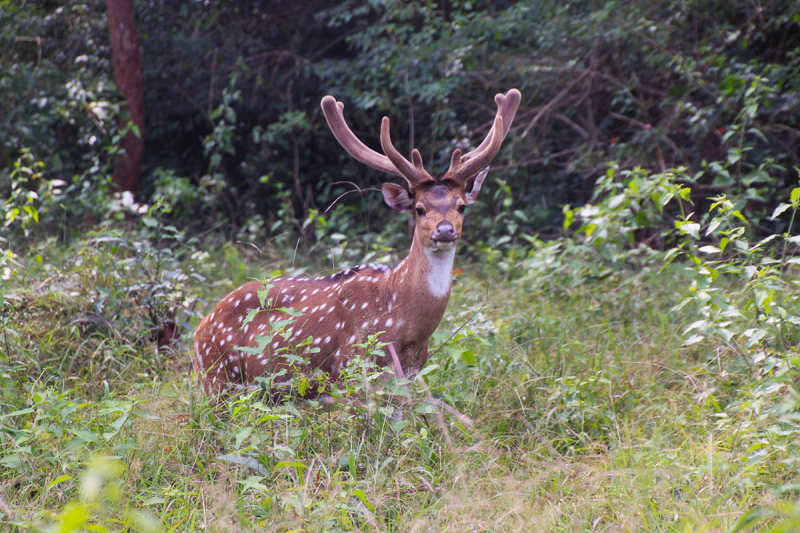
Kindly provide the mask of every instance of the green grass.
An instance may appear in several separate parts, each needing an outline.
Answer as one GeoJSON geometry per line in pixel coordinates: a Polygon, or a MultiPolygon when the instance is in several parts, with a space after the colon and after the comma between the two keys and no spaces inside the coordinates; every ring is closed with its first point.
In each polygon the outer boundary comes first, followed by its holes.
{"type": "MultiPolygon", "coordinates": [[[[346,398],[361,398],[326,408],[313,402],[276,404],[258,395],[236,397],[212,406],[198,392],[190,364],[191,325],[231,288],[249,278],[273,273],[276,264],[263,258],[200,251],[192,243],[159,260],[122,234],[99,234],[121,240],[110,244],[95,235],[66,250],[55,245],[41,266],[33,262],[6,285],[0,351],[0,530],[123,531],[731,531],[747,515],[756,531],[798,528],[797,487],[798,461],[797,348],[775,351],[768,343],[753,352],[710,335],[688,346],[684,329],[699,317],[697,307],[675,308],[686,295],[694,274],[679,263],[661,272],[659,263],[587,276],[595,266],[578,256],[538,270],[521,260],[507,277],[488,275],[498,265],[460,264],[449,309],[433,340],[433,354],[424,381],[386,383],[373,379],[369,390],[362,387],[367,368],[357,368],[346,398]],[[156,354],[148,306],[177,307],[185,325],[174,353],[156,354]],[[404,421],[392,430],[385,416],[386,396],[406,389],[408,397],[404,421]],[[453,406],[472,423],[427,403],[428,394],[453,406]]],[[[734,285],[722,289],[738,295],[734,285]]]]}

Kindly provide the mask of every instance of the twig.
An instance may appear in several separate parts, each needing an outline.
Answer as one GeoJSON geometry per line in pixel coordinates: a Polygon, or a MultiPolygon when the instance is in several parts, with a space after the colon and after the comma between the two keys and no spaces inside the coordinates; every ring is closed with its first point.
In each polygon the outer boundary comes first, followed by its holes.
{"type": "Polygon", "coordinates": [[[211,73],[212,75],[209,88],[208,105],[207,116],[211,116],[213,109],[213,104],[215,91],[216,79],[216,69],[218,50],[216,47],[213,53],[212,60],[211,73]]]}
{"type": "Polygon", "coordinates": [[[556,105],[567,93],[587,76],[590,71],[584,71],[581,75],[570,83],[543,107],[536,114],[523,131],[520,137],[525,138],[541,117],[556,105]]]}
{"type": "Polygon", "coordinates": [[[363,193],[367,191],[380,191],[380,189],[372,188],[362,189],[356,184],[352,182],[348,181],[339,181],[334,183],[331,185],[345,184],[349,184],[356,188],[352,190],[347,191],[339,196],[325,209],[324,213],[328,213],[335,205],[340,199],[348,194],[355,192],[363,193]]]}
{"type": "Polygon", "coordinates": [[[434,406],[434,410],[436,415],[437,423],[444,436],[446,444],[450,449],[453,446],[452,441],[444,421],[442,413],[440,409],[436,409],[434,400],[424,379],[421,375],[416,375],[416,380],[422,383],[426,390],[426,400],[434,406]]]}
{"type": "Polygon", "coordinates": [[[245,241],[238,240],[234,243],[241,244],[242,244],[250,246],[257,250],[259,254],[263,254],[262,250],[256,245],[253,243],[245,241]]]}
{"type": "Polygon", "coordinates": [[[6,351],[6,355],[10,360],[11,354],[7,337],[6,326],[6,307],[4,302],[2,310],[2,321],[3,335],[6,351]]]}
{"type": "Polygon", "coordinates": [[[428,402],[445,410],[449,413],[455,417],[463,424],[471,427],[475,425],[473,420],[445,402],[429,395],[427,399],[428,402]]]}

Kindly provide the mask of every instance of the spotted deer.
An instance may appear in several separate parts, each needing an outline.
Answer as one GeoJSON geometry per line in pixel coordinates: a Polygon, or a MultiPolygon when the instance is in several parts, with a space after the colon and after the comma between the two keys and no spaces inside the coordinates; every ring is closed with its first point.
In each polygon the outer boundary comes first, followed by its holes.
{"type": "MultiPolygon", "coordinates": [[[[461,236],[465,209],[476,200],[488,171],[488,165],[499,151],[520,103],[520,91],[512,89],[495,97],[497,110],[491,130],[479,146],[465,155],[457,148],[452,154],[450,168],[438,182],[424,169],[420,151],[413,149],[410,162],[391,143],[389,118],[383,117],[380,133],[381,154],[369,148],[358,139],[345,122],[342,103],[327,95],[321,101],[322,110],[336,139],[351,156],[372,168],[405,179],[407,188],[390,182],[382,185],[383,200],[396,212],[413,212],[417,220],[409,255],[395,267],[373,264],[365,264],[325,277],[289,277],[273,280],[267,287],[260,281],[249,281],[229,294],[200,322],[195,333],[193,364],[205,395],[216,396],[231,390],[256,389],[255,377],[284,374],[282,385],[289,381],[290,354],[305,356],[304,374],[321,373],[335,380],[360,350],[356,345],[365,342],[369,335],[379,334],[378,341],[392,344],[404,373],[421,369],[428,359],[428,341],[442,319],[449,299],[456,246],[461,236]]],[[[389,357],[376,361],[382,366],[389,363],[389,357]]]]}

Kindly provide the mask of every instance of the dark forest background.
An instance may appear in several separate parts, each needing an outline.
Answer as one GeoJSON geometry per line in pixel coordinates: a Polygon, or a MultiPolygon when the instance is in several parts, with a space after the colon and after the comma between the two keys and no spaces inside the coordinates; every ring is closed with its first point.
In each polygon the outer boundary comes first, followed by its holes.
{"type": "MultiPolygon", "coordinates": [[[[157,203],[168,218],[185,230],[292,247],[299,234],[309,251],[323,232],[349,235],[386,226],[389,211],[378,207],[378,192],[345,195],[334,211],[323,213],[345,191],[373,188],[388,178],[350,159],[328,130],[318,104],[324,94],[332,94],[345,103],[345,116],[359,136],[376,149],[380,118],[389,115],[401,149],[418,146],[432,172],[443,173],[455,146],[471,148],[484,137],[494,115],[493,94],[518,86],[523,95],[521,109],[487,184],[491,184],[472,216],[468,239],[486,238],[511,224],[517,233],[561,232],[563,204],[582,205],[593,197],[595,181],[611,167],[626,171],[639,166],[655,173],[674,169],[679,180],[689,183],[699,212],[707,197],[725,192],[762,233],[782,231],[789,220],[768,218],[796,181],[800,142],[800,20],[797,0],[738,2],[715,0],[661,1],[379,1],[207,1],[3,0],[0,6],[0,189],[6,200],[25,189],[38,191],[39,231],[77,232],[119,212],[119,190],[130,189],[141,212],[157,203]],[[132,5],[140,53],[144,128],[131,127],[129,111],[115,81],[107,15],[117,4],[132,5]],[[141,169],[124,183],[114,175],[114,157],[125,134],[144,140],[141,169]],[[46,179],[18,187],[20,164],[46,179]]],[[[7,214],[21,203],[6,201],[7,214]]]]}
{"type": "MultiPolygon", "coordinates": [[[[800,182],[800,0],[472,0],[285,0],[0,0],[0,531],[421,531],[800,532],[800,182]],[[430,359],[418,375],[399,376],[374,364],[382,345],[372,336],[335,382],[303,370],[310,338],[286,356],[295,372],[285,395],[251,393],[214,399],[200,393],[192,366],[195,327],[232,289],[248,281],[325,274],[364,262],[394,264],[408,251],[411,217],[388,210],[378,189],[386,177],[353,160],[335,140],[319,108],[326,93],[344,102],[346,119],[360,138],[377,150],[381,116],[390,116],[394,145],[407,154],[416,145],[433,175],[443,174],[456,147],[468,150],[480,144],[495,117],[494,95],[514,87],[522,92],[521,107],[477,200],[467,212],[446,313],[430,340],[430,359]],[[342,403],[284,402],[321,385],[342,403]],[[407,408],[401,421],[385,399],[402,397],[407,408]]],[[[256,342],[288,333],[282,320],[256,342]]],[[[275,393],[276,380],[282,371],[257,378],[275,393]]]]}

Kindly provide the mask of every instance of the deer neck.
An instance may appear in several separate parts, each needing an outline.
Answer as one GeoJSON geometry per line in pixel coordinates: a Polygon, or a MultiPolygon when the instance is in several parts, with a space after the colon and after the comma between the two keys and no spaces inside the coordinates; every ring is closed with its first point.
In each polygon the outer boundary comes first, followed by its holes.
{"type": "Polygon", "coordinates": [[[397,272],[402,276],[397,281],[405,294],[406,304],[411,309],[417,310],[416,314],[420,320],[428,321],[435,328],[443,315],[449,299],[451,287],[453,266],[456,247],[446,250],[432,250],[421,245],[418,240],[414,238],[409,255],[398,267],[397,272]]]}

